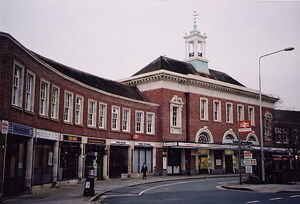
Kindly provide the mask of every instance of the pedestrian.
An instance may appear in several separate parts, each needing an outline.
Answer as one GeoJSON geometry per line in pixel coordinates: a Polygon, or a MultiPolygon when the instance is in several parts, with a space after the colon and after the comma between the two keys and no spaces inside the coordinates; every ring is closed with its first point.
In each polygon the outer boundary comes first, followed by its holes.
{"type": "Polygon", "coordinates": [[[141,171],[143,174],[143,179],[146,179],[146,174],[148,170],[146,163],[143,163],[143,165],[141,171]]]}

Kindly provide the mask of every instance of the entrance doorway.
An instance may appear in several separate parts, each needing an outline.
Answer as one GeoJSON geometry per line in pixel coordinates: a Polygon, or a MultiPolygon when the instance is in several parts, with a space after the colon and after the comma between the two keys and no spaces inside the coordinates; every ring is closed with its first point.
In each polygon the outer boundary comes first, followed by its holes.
{"type": "Polygon", "coordinates": [[[109,177],[112,178],[120,178],[122,173],[128,173],[128,147],[112,146],[111,145],[110,149],[109,172],[109,177]]]}
{"type": "Polygon", "coordinates": [[[233,173],[233,162],[232,155],[225,155],[225,172],[228,173],[233,173]]]}
{"type": "Polygon", "coordinates": [[[6,197],[24,193],[25,191],[25,180],[26,162],[27,148],[27,144],[28,138],[19,136],[12,135],[8,135],[7,140],[6,162],[5,169],[5,174],[3,192],[3,196],[6,197]]]}
{"type": "Polygon", "coordinates": [[[208,172],[208,156],[206,155],[199,155],[198,159],[199,165],[199,174],[207,174],[208,172]]]}
{"type": "Polygon", "coordinates": [[[167,171],[169,175],[176,175],[180,174],[181,168],[180,169],[181,163],[181,149],[171,148],[173,149],[168,149],[168,164],[167,171]]]}

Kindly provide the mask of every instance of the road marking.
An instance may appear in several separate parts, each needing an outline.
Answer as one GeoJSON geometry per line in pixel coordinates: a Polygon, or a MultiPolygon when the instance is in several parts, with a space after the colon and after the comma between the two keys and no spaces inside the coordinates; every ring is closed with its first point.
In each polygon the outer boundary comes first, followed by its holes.
{"type": "Polygon", "coordinates": [[[292,198],[300,197],[300,195],[292,195],[294,196],[289,196],[292,198]]]}
{"type": "Polygon", "coordinates": [[[272,201],[275,200],[280,200],[284,198],[278,197],[276,198],[272,198],[268,200],[272,201]]]}
{"type": "Polygon", "coordinates": [[[254,201],[249,201],[245,203],[257,203],[262,201],[256,200],[254,201]]]}

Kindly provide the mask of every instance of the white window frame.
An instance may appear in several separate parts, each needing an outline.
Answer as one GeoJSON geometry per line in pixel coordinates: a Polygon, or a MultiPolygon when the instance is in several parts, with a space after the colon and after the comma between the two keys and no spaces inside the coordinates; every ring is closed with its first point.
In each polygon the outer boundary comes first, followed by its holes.
{"type": "Polygon", "coordinates": [[[248,120],[252,121],[251,122],[251,126],[255,126],[255,108],[252,106],[248,106],[248,120]],[[250,114],[251,112],[250,110],[252,109],[253,113],[252,111],[252,115],[250,114]]]}
{"type": "Polygon", "coordinates": [[[75,100],[75,110],[74,123],[77,125],[83,125],[83,115],[84,101],[84,97],[80,95],[77,95],[76,93],[75,100]],[[79,103],[77,103],[77,99],[80,99],[81,102],[79,103]]]}
{"type": "Polygon", "coordinates": [[[225,106],[226,110],[226,122],[229,123],[233,123],[233,104],[229,102],[226,102],[226,108],[225,106]],[[228,110],[228,106],[230,106],[230,109],[228,113],[228,110]]]}
{"type": "Polygon", "coordinates": [[[120,108],[119,106],[115,106],[113,105],[111,109],[111,130],[114,131],[119,131],[120,129],[120,108]],[[114,118],[114,110],[117,110],[117,118],[114,118]],[[116,119],[115,124],[115,128],[114,125],[114,120],[116,119]]]}
{"type": "Polygon", "coordinates": [[[240,104],[238,104],[237,107],[237,121],[244,121],[245,117],[244,116],[244,105],[240,104]],[[239,111],[239,107],[241,107],[241,115],[240,117],[239,111]]]}
{"type": "Polygon", "coordinates": [[[25,67],[21,64],[15,61],[14,60],[13,68],[13,72],[12,89],[12,97],[11,102],[12,106],[16,106],[17,107],[22,108],[23,96],[24,78],[24,73],[25,67]],[[17,66],[19,69],[20,67],[20,76],[16,76],[15,74],[17,66]]]}
{"type": "Polygon", "coordinates": [[[221,122],[221,101],[217,100],[213,100],[213,118],[214,122],[221,122]],[[220,104],[217,106],[219,107],[217,111],[216,108],[216,104],[220,104]],[[215,113],[217,117],[216,119],[215,117],[215,113]]]}
{"type": "Polygon", "coordinates": [[[136,110],[135,113],[135,132],[138,133],[144,133],[144,111],[136,110]],[[139,119],[141,119],[139,122],[138,118],[138,114],[140,113],[141,114],[141,118],[139,119]]]}
{"type": "Polygon", "coordinates": [[[50,86],[50,82],[47,81],[43,79],[41,79],[40,86],[40,98],[39,115],[42,116],[46,117],[48,116],[49,108],[49,96],[50,86]],[[42,96],[42,85],[43,83],[47,84],[47,89],[45,93],[45,97],[43,99],[42,96]],[[43,112],[42,110],[43,108],[43,112]]]}
{"type": "Polygon", "coordinates": [[[106,123],[107,119],[107,104],[105,103],[99,102],[99,111],[98,125],[99,129],[106,129],[107,121],[106,123]],[[100,108],[103,107],[104,107],[103,112],[100,108]],[[101,119],[102,116],[102,120],[101,119]],[[102,121],[102,123],[100,122],[102,121]]]}
{"type": "Polygon", "coordinates": [[[28,70],[27,69],[26,79],[26,83],[25,100],[25,110],[30,112],[34,112],[34,105],[35,89],[35,82],[36,76],[32,71],[28,70]],[[30,87],[28,91],[28,84],[29,80],[28,76],[31,75],[32,77],[32,85],[31,83],[30,87]]]}
{"type": "Polygon", "coordinates": [[[64,95],[64,104],[63,117],[63,121],[66,123],[72,123],[73,115],[73,108],[74,104],[73,100],[74,96],[74,93],[69,91],[65,90],[64,95]],[[66,98],[67,94],[71,95],[70,100],[72,101],[68,102],[66,100],[66,98]],[[66,108],[68,108],[67,115],[68,118],[67,119],[65,118],[66,114],[66,108]],[[67,103],[69,103],[69,106],[67,106],[67,103]]]}
{"type": "Polygon", "coordinates": [[[51,93],[51,102],[50,104],[51,108],[50,106],[51,111],[50,115],[51,119],[58,120],[59,118],[59,110],[60,94],[60,88],[57,86],[52,84],[51,93]],[[57,89],[57,99],[54,94],[54,93],[54,89],[57,89]]]}
{"type": "Polygon", "coordinates": [[[147,112],[146,115],[146,133],[152,135],[156,134],[155,133],[155,113],[151,112],[147,112]],[[148,115],[152,115],[152,117],[151,124],[150,122],[149,124],[148,115]],[[151,131],[149,131],[149,125],[151,125],[151,131]]]}
{"type": "Polygon", "coordinates": [[[170,104],[170,110],[169,108],[170,114],[169,112],[170,120],[170,133],[173,134],[181,134],[182,132],[182,112],[183,104],[184,104],[182,99],[176,95],[175,94],[169,102],[170,104]],[[174,118],[175,118],[173,114],[174,113],[173,110],[174,107],[176,107],[178,111],[176,112],[177,114],[176,121],[179,121],[174,125],[174,118]]]}
{"type": "Polygon", "coordinates": [[[208,99],[203,97],[201,97],[200,100],[200,120],[203,120],[208,121],[208,99]],[[205,101],[204,107],[203,108],[202,101],[205,101]],[[203,111],[205,113],[202,113],[202,109],[203,111]]]}
{"type": "Polygon", "coordinates": [[[131,114],[131,109],[127,108],[123,108],[122,115],[122,131],[125,132],[130,132],[130,128],[131,114]],[[127,113],[127,117],[124,116],[126,116],[125,112],[128,111],[127,113]]]}
{"type": "Polygon", "coordinates": [[[97,110],[97,102],[96,100],[88,99],[88,110],[87,125],[89,127],[95,128],[96,126],[97,110]],[[92,110],[91,107],[92,109],[91,104],[94,104],[94,106],[92,110]],[[90,117],[91,115],[91,119],[90,117]]]}

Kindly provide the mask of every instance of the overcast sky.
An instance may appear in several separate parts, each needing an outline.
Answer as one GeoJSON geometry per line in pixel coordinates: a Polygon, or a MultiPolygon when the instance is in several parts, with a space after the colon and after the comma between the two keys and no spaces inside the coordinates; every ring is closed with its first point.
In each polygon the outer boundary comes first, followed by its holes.
{"type": "Polygon", "coordinates": [[[183,61],[185,53],[183,36],[192,29],[193,21],[192,15],[195,9],[199,15],[197,22],[199,31],[207,34],[207,57],[209,61],[209,68],[225,72],[249,88],[258,89],[258,56],[292,46],[296,49],[291,52],[284,52],[264,58],[262,62],[262,92],[279,96],[282,102],[276,106],[280,109],[300,110],[300,1],[240,1],[230,0],[226,1],[166,0],[111,0],[107,1],[93,0],[0,0],[0,30],[9,33],[26,47],[38,53],[61,63],[108,79],[117,80],[129,77],[157,58],[162,55],[183,61]]]}

